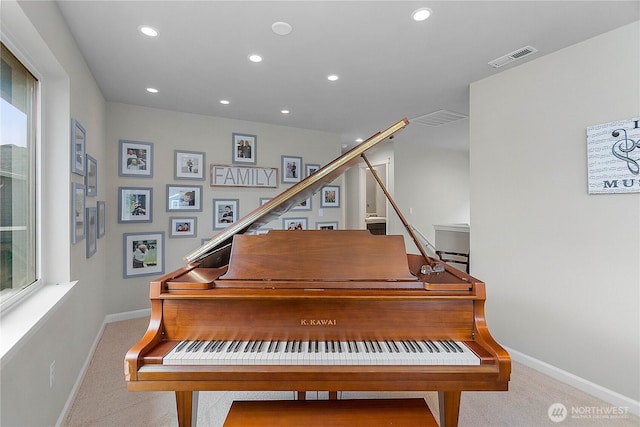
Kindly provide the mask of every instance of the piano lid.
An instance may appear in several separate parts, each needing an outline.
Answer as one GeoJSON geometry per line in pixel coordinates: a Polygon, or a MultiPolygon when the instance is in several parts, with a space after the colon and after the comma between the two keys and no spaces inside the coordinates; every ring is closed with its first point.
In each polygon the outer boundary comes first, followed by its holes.
{"type": "Polygon", "coordinates": [[[404,118],[383,131],[379,132],[341,156],[337,158],[300,182],[284,191],[266,203],[213,236],[211,240],[196,250],[186,255],[184,259],[188,264],[200,261],[215,251],[231,243],[234,235],[254,232],[272,220],[280,216],[310,197],[324,186],[332,182],[349,168],[358,163],[362,154],[369,149],[389,138],[409,124],[408,120],[404,118]]]}

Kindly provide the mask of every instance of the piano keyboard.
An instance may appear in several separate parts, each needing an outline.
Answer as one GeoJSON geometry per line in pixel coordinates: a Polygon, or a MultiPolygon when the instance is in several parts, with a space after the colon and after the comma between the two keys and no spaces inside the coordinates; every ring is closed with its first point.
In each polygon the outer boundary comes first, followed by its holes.
{"type": "Polygon", "coordinates": [[[480,360],[464,343],[451,340],[399,340],[341,341],[271,341],[251,340],[247,341],[235,340],[231,341],[219,340],[208,341],[204,340],[183,340],[164,356],[163,365],[480,365],[480,360]]]}

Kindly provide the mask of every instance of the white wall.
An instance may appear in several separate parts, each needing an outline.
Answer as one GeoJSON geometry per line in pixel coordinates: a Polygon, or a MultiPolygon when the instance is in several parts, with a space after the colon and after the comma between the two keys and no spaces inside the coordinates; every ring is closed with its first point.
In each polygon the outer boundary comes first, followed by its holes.
{"type": "MultiPolygon", "coordinates": [[[[257,208],[261,197],[273,197],[292,185],[278,182],[278,189],[211,187],[208,171],[206,181],[174,180],[174,149],[205,152],[207,164],[232,165],[232,132],[239,132],[257,135],[257,166],[278,168],[280,181],[281,155],[300,156],[303,163],[324,165],[340,155],[341,145],[339,136],[335,134],[256,123],[132,106],[123,104],[109,103],[107,109],[108,124],[107,128],[108,160],[105,167],[110,177],[107,190],[107,239],[111,265],[107,275],[109,291],[106,295],[109,314],[149,307],[149,283],[154,277],[142,277],[123,279],[122,262],[123,233],[165,231],[166,260],[165,273],[184,266],[183,257],[200,246],[202,238],[209,238],[219,231],[213,229],[213,199],[239,199],[240,218],[257,208]],[[117,224],[117,194],[120,187],[153,187],[153,224],[117,224]],[[120,139],[154,143],[154,162],[153,179],[118,177],[118,147],[120,139]],[[166,212],[166,184],[203,186],[203,211],[186,213],[166,212]],[[169,238],[169,217],[197,216],[197,238],[169,238]]],[[[317,193],[312,199],[312,211],[293,210],[282,217],[307,217],[309,229],[315,229],[316,221],[337,221],[344,228],[343,208],[323,208],[323,215],[319,216],[320,200],[317,193]]],[[[266,228],[282,229],[282,219],[271,221],[266,228]]],[[[342,177],[333,183],[342,186],[342,177]]]]}
{"type": "Polygon", "coordinates": [[[586,126],[635,117],[640,114],[640,23],[632,24],[535,60],[471,85],[470,165],[471,169],[471,232],[472,274],[487,282],[487,316],[490,329],[500,343],[636,401],[640,399],[639,303],[640,273],[640,194],[587,195],[586,126]]]}
{"type": "MultiPolygon", "coordinates": [[[[435,244],[435,235],[434,224],[469,223],[469,152],[428,147],[430,142],[446,143],[450,138],[468,138],[468,120],[462,120],[428,130],[425,137],[417,139],[409,134],[399,134],[395,140],[395,163],[402,166],[395,168],[396,193],[394,198],[409,223],[427,237],[431,244],[435,244]]],[[[409,237],[405,237],[408,252],[418,253],[409,237]]],[[[402,224],[397,221],[393,223],[392,230],[396,233],[403,232],[402,224]]]]}
{"type": "MultiPolygon", "coordinates": [[[[33,328],[27,338],[21,341],[2,358],[0,424],[9,426],[18,425],[54,425],[62,412],[104,319],[105,312],[102,300],[104,291],[105,246],[99,241],[97,256],[87,261],[85,255],[85,241],[71,246],[69,220],[70,181],[83,183],[83,178],[70,173],[70,119],[77,118],[87,130],[87,151],[103,164],[105,109],[104,101],[54,2],[15,2],[2,0],[2,28],[3,38],[26,65],[34,71],[41,83],[43,109],[41,113],[42,161],[39,174],[42,178],[42,251],[41,276],[46,285],[75,280],[80,281],[54,309],[33,328]],[[53,387],[49,387],[49,367],[55,360],[55,378],[53,387]]],[[[20,313],[21,307],[17,305],[3,321],[14,315],[28,317],[33,313],[20,313]]],[[[106,187],[100,187],[98,197],[104,197],[106,187]]],[[[95,199],[87,199],[87,206],[95,206],[95,199]]],[[[103,184],[106,176],[100,172],[100,179],[103,184]]]]}

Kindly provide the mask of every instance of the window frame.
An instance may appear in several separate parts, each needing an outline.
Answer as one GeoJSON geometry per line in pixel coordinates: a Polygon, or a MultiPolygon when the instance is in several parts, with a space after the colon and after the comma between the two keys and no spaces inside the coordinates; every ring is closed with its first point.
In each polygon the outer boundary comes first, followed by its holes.
{"type": "Polygon", "coordinates": [[[33,163],[33,181],[33,226],[34,276],[35,280],[18,288],[13,288],[0,298],[0,315],[3,315],[38,290],[42,288],[44,281],[42,277],[42,224],[41,220],[42,204],[42,164],[41,147],[42,113],[42,79],[37,70],[28,60],[19,48],[3,35],[1,42],[5,47],[24,68],[35,81],[32,89],[33,93],[29,95],[32,105],[30,109],[31,121],[27,134],[28,142],[33,145],[33,153],[29,155],[29,161],[33,163]]]}

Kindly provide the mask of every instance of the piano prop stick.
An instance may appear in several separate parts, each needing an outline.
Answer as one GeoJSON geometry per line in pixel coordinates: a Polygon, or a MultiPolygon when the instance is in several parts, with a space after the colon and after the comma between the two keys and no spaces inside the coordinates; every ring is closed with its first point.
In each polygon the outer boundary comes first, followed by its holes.
{"type": "Polygon", "coordinates": [[[129,391],[174,391],[180,427],[195,424],[198,391],[300,391],[328,391],[333,397],[339,391],[439,391],[440,426],[457,426],[461,391],[507,391],[511,368],[510,356],[491,336],[484,317],[485,284],[466,273],[428,257],[422,249],[419,254],[406,254],[403,236],[373,235],[365,230],[273,230],[265,235],[253,234],[258,228],[307,198],[364,158],[363,153],[403,129],[409,123],[405,118],[347,152],[216,235],[208,243],[184,257],[185,266],[150,282],[151,319],[145,335],[127,352],[123,366],[129,391]]]}

